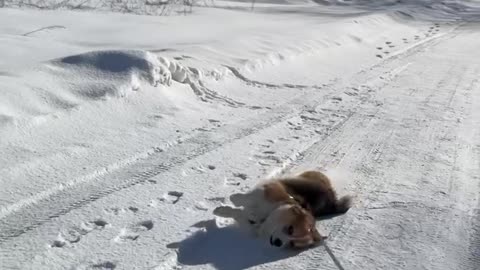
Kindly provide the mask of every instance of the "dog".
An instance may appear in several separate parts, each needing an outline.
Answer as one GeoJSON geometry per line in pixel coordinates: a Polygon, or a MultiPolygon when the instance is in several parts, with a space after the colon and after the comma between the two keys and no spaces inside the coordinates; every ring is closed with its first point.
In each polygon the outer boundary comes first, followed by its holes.
{"type": "Polygon", "coordinates": [[[298,175],[283,177],[266,181],[256,186],[247,193],[237,193],[230,196],[230,200],[236,208],[225,206],[216,207],[214,214],[218,216],[232,218],[242,225],[248,224],[252,227],[257,236],[269,239],[271,246],[297,248],[306,248],[314,246],[322,242],[326,237],[321,235],[315,225],[315,219],[323,216],[346,213],[350,209],[352,202],[351,196],[343,196],[339,200],[330,180],[326,175],[318,171],[306,171],[298,175]]]}

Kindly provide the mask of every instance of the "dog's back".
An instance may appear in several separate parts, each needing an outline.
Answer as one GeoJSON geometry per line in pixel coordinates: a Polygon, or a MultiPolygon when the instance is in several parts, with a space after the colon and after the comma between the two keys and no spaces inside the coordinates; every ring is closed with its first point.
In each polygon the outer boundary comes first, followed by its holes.
{"type": "Polygon", "coordinates": [[[287,190],[289,194],[293,196],[304,208],[308,209],[317,217],[326,215],[341,214],[347,212],[351,205],[351,196],[345,196],[339,199],[338,200],[335,190],[334,190],[328,177],[322,173],[317,171],[307,171],[295,177],[288,177],[280,180],[287,190]]]}

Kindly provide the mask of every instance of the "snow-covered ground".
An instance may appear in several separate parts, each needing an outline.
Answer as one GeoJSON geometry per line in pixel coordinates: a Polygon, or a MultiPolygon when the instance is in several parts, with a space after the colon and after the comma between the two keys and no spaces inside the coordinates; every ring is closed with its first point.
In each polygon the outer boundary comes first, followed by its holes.
{"type": "MultiPolygon", "coordinates": [[[[103,9],[78,11],[22,9],[17,2],[5,0],[6,8],[0,8],[0,269],[268,269],[480,269],[480,23],[479,1],[305,1],[257,1],[252,13],[250,1],[209,1],[186,16],[147,16],[107,12],[103,9]],[[307,169],[321,169],[329,174],[340,192],[355,195],[355,206],[345,215],[318,222],[318,227],[330,236],[325,245],[298,254],[273,248],[241,232],[229,221],[212,216],[213,207],[228,203],[229,194],[247,189],[264,178],[307,169]]],[[[96,1],[79,1],[85,5],[96,1]]]]}

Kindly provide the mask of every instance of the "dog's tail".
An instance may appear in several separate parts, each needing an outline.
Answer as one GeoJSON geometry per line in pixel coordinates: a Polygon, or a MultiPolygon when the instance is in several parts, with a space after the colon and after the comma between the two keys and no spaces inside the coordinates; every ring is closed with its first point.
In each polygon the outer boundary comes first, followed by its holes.
{"type": "Polygon", "coordinates": [[[352,197],[348,195],[342,197],[335,202],[334,211],[335,213],[340,214],[346,213],[351,207],[352,205],[352,197]]]}
{"type": "Polygon", "coordinates": [[[334,196],[332,196],[328,202],[314,212],[315,217],[320,218],[324,216],[337,215],[343,214],[345,213],[351,208],[352,204],[352,197],[348,195],[346,195],[338,199],[334,196]]]}

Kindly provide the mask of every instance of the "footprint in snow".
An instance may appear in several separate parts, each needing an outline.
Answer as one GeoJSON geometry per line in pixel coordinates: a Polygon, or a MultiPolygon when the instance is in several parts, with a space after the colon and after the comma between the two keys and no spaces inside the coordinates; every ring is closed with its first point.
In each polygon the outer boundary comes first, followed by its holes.
{"type": "Polygon", "coordinates": [[[331,98],[331,99],[335,101],[342,101],[342,97],[336,96],[331,98]]]}
{"type": "Polygon", "coordinates": [[[201,173],[204,173],[208,171],[209,170],[215,170],[216,168],[216,166],[212,165],[206,165],[208,166],[200,165],[199,166],[193,167],[191,167],[191,169],[201,173]]]}
{"type": "Polygon", "coordinates": [[[135,241],[136,240],[144,233],[151,230],[152,229],[154,225],[153,221],[149,220],[144,220],[125,228],[121,229],[120,233],[115,237],[114,241],[117,242],[135,241]]]}
{"type": "Polygon", "coordinates": [[[108,261],[103,261],[105,262],[102,262],[91,265],[91,269],[115,269],[117,267],[116,263],[108,261]]]}
{"type": "MultiPolygon", "coordinates": [[[[259,110],[263,109],[264,107],[253,105],[255,106],[249,106],[250,109],[255,110],[259,110]]],[[[270,109],[272,108],[266,107],[265,108],[266,109],[270,109]]]]}
{"type": "Polygon", "coordinates": [[[214,170],[217,168],[213,165],[209,165],[206,167],[210,170],[214,170]]]}
{"type": "Polygon", "coordinates": [[[147,179],[148,183],[155,184],[157,184],[157,181],[153,179],[148,179],[148,181],[147,179]]]}
{"type": "Polygon", "coordinates": [[[161,204],[166,203],[170,204],[174,204],[178,203],[183,196],[184,193],[182,192],[175,191],[171,191],[169,192],[164,194],[162,197],[151,200],[151,201],[148,205],[148,206],[153,207],[157,207],[161,204]]]}
{"type": "Polygon", "coordinates": [[[80,264],[73,267],[72,269],[79,270],[100,270],[98,269],[109,270],[116,269],[117,267],[117,263],[112,261],[102,261],[94,262],[90,261],[90,262],[80,264]]]}
{"type": "Polygon", "coordinates": [[[243,173],[233,173],[233,176],[239,178],[243,180],[246,180],[248,178],[247,174],[243,173]]]}
{"type": "Polygon", "coordinates": [[[244,181],[248,178],[247,174],[243,173],[234,173],[233,172],[232,177],[226,177],[224,180],[224,184],[228,186],[240,186],[242,181],[244,181]]]}
{"type": "Polygon", "coordinates": [[[102,219],[97,219],[92,221],[88,222],[81,223],[80,226],[75,226],[62,233],[62,232],[58,234],[57,238],[54,240],[50,246],[59,248],[64,246],[68,244],[74,244],[80,241],[82,237],[95,230],[100,230],[105,228],[109,223],[102,219]]]}
{"type": "Polygon", "coordinates": [[[128,212],[135,213],[139,211],[139,208],[132,206],[130,206],[126,208],[115,207],[109,208],[104,210],[106,213],[114,215],[120,215],[128,213],[128,212]]]}
{"type": "MultiPolygon", "coordinates": [[[[349,96],[356,96],[359,94],[355,92],[345,91],[344,93],[349,96]]],[[[388,51],[384,53],[386,54],[390,53],[388,52],[388,51]]]]}
{"type": "MultiPolygon", "coordinates": [[[[265,153],[258,155],[254,155],[254,158],[258,160],[257,163],[262,166],[271,166],[282,163],[282,159],[277,156],[273,154],[265,153]]],[[[272,153],[270,152],[276,153],[273,151],[264,151],[272,153]]]]}
{"type": "Polygon", "coordinates": [[[205,166],[201,165],[197,166],[191,167],[191,169],[197,172],[202,173],[206,172],[207,170],[207,168],[205,166]]]}
{"type": "Polygon", "coordinates": [[[226,198],[224,197],[209,197],[211,198],[206,198],[204,199],[206,200],[197,202],[194,206],[196,210],[204,211],[208,211],[225,203],[226,202],[226,198]]]}
{"type": "Polygon", "coordinates": [[[237,179],[239,178],[228,178],[228,177],[224,179],[224,184],[227,186],[240,186],[241,182],[237,179]]]}
{"type": "Polygon", "coordinates": [[[208,121],[212,124],[217,127],[220,127],[221,125],[221,124],[220,120],[212,119],[208,119],[208,121]]]}
{"type": "Polygon", "coordinates": [[[180,200],[183,195],[183,192],[173,191],[169,191],[168,193],[164,194],[164,196],[158,200],[166,202],[173,204],[176,204],[180,200]]]}

